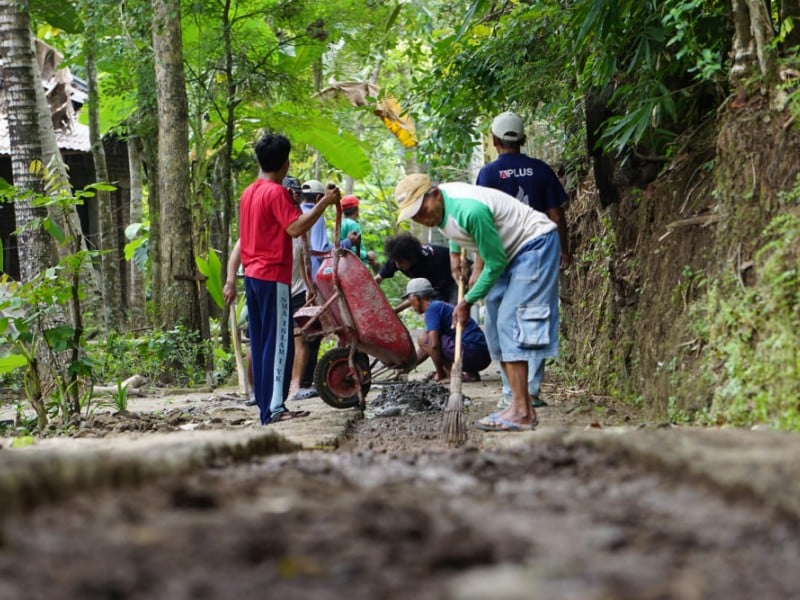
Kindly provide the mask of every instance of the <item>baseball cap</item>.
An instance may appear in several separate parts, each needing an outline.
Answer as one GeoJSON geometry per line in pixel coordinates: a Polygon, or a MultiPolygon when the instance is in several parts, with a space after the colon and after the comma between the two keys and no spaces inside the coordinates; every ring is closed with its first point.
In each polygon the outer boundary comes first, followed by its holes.
{"type": "Polygon", "coordinates": [[[302,193],[307,194],[325,194],[325,188],[321,182],[317,180],[312,179],[307,181],[302,184],[302,193]]]}
{"type": "Polygon", "coordinates": [[[283,179],[282,183],[284,187],[293,192],[300,193],[302,190],[300,181],[295,177],[287,176],[283,179]]]}
{"type": "Polygon", "coordinates": [[[502,141],[509,142],[517,142],[522,140],[525,136],[524,129],[524,124],[522,118],[515,113],[508,111],[500,114],[493,121],[491,127],[492,134],[502,141]]]}
{"type": "Polygon", "coordinates": [[[407,284],[406,293],[401,297],[405,299],[412,295],[432,296],[435,292],[429,280],[425,278],[412,278],[407,284]]]}
{"type": "Polygon", "coordinates": [[[433,183],[429,176],[421,173],[407,175],[407,176],[400,180],[395,189],[395,199],[398,205],[399,211],[397,221],[398,223],[411,218],[419,211],[425,193],[433,187],[433,183]]]}
{"type": "Polygon", "coordinates": [[[354,195],[346,195],[341,200],[341,205],[342,209],[347,209],[354,208],[359,206],[359,199],[354,195]]]}

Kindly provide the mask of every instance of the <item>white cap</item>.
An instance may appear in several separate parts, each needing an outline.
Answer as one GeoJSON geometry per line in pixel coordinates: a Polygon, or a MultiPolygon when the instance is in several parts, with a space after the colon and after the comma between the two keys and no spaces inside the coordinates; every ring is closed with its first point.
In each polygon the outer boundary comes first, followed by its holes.
{"type": "Polygon", "coordinates": [[[497,116],[493,121],[491,127],[492,134],[502,141],[509,142],[520,142],[525,136],[523,119],[514,112],[507,111],[497,116]]]}
{"type": "Polygon", "coordinates": [[[435,291],[427,278],[412,278],[407,284],[406,293],[401,297],[404,299],[412,295],[420,295],[428,297],[434,295],[435,291]]]}
{"type": "Polygon", "coordinates": [[[306,194],[325,194],[325,188],[321,182],[317,180],[312,180],[305,181],[302,185],[302,193],[306,194]]]}

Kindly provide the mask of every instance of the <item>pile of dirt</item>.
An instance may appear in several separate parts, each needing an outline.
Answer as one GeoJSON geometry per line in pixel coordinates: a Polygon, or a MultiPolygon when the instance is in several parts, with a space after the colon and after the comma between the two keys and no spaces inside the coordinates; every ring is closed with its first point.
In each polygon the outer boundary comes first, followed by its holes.
{"type": "MultiPolygon", "coordinates": [[[[449,387],[428,381],[411,381],[386,384],[382,387],[380,395],[368,404],[369,416],[380,417],[389,417],[409,414],[433,412],[441,412],[447,403],[450,393],[449,387]]],[[[465,396],[463,401],[468,404],[471,400],[465,396]]]]}

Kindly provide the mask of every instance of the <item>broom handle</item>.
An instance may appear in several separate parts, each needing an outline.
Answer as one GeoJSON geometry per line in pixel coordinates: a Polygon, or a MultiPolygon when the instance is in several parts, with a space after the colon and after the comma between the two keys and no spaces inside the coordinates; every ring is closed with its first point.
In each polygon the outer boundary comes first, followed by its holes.
{"type": "MultiPolygon", "coordinates": [[[[456,326],[455,346],[453,367],[453,371],[458,370],[460,376],[462,357],[462,343],[463,326],[460,321],[457,321],[456,326]]],[[[466,256],[466,250],[462,249],[461,252],[459,267],[458,294],[458,302],[460,303],[464,298],[465,278],[466,256]]]]}

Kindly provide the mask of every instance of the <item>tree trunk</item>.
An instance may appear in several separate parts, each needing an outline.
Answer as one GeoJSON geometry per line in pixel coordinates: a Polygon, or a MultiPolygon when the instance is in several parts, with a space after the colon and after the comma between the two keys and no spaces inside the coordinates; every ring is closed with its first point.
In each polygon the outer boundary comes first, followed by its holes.
{"type": "MultiPolygon", "coordinates": [[[[99,212],[100,238],[101,291],[103,299],[103,314],[106,331],[121,331],[124,319],[120,278],[120,253],[116,223],[121,215],[115,215],[112,206],[112,197],[109,191],[97,190],[96,197],[99,212]]],[[[86,72],[88,83],[88,114],[91,150],[95,169],[95,179],[99,182],[110,182],[99,122],[99,96],[97,86],[96,57],[96,34],[93,24],[96,15],[89,15],[85,36],[86,72]]]]}
{"type": "Polygon", "coordinates": [[[730,73],[731,80],[740,81],[746,79],[758,66],[758,71],[765,81],[768,89],[772,88],[777,81],[777,64],[775,54],[771,46],[774,36],[770,16],[763,0],[732,0],[732,7],[735,29],[735,33],[733,42],[734,60],[730,73]]]}
{"type": "MultiPolygon", "coordinates": [[[[143,194],[141,146],[141,139],[137,136],[128,136],[128,151],[130,182],[130,223],[141,223],[143,218],[143,208],[142,204],[143,194]]],[[[146,322],[145,299],[145,281],[144,274],[132,260],[130,264],[130,287],[128,304],[129,308],[129,320],[131,329],[136,330],[145,326],[146,322]]]]}
{"type": "MultiPolygon", "coordinates": [[[[39,123],[39,133],[42,150],[43,162],[48,168],[51,174],[51,185],[55,182],[61,189],[56,189],[54,193],[73,194],[67,169],[57,143],[50,104],[41,85],[35,86],[39,123]],[[54,171],[57,176],[53,177],[54,171]]],[[[59,259],[65,259],[68,255],[87,250],[87,246],[75,204],[62,209],[56,206],[49,207],[50,218],[71,238],[70,243],[57,246],[59,259]]],[[[97,274],[91,261],[86,259],[80,266],[78,277],[82,284],[85,295],[81,305],[90,312],[97,314],[101,306],[100,287],[97,274]]],[[[34,81],[41,81],[41,75],[38,62],[34,60],[34,81]]],[[[70,306],[69,320],[74,323],[81,317],[75,313],[74,307],[70,306]]],[[[35,49],[35,40],[31,34],[31,43],[35,49]]],[[[69,112],[72,106],[67,106],[69,112]]]]}
{"type": "MultiPolygon", "coordinates": [[[[36,91],[37,86],[41,86],[41,79],[37,78],[33,48],[31,43],[30,22],[27,3],[19,0],[0,0],[0,58],[2,62],[2,72],[0,78],[5,92],[14,186],[19,190],[25,190],[38,195],[43,193],[44,183],[41,177],[41,169],[31,169],[32,164],[42,159],[36,91]]],[[[23,228],[18,237],[18,248],[21,279],[26,283],[54,264],[49,236],[41,226],[32,226],[36,219],[44,219],[47,215],[47,208],[33,206],[30,196],[20,196],[15,203],[15,223],[17,228],[23,228]]],[[[47,423],[47,414],[43,401],[41,381],[46,370],[36,355],[25,374],[27,394],[37,414],[38,424],[41,430],[47,423]]]]}
{"type": "MultiPolygon", "coordinates": [[[[39,133],[39,117],[36,98],[36,87],[41,85],[41,80],[36,79],[35,59],[31,43],[28,3],[17,0],[0,0],[0,55],[3,59],[2,79],[6,94],[13,179],[15,187],[38,194],[43,192],[41,173],[30,168],[33,161],[42,161],[42,151],[39,133]]],[[[15,205],[16,226],[26,228],[19,235],[19,256],[21,279],[29,282],[40,272],[52,266],[51,242],[47,233],[40,227],[33,228],[25,227],[37,220],[47,217],[47,208],[33,206],[29,197],[18,199],[15,205]]]]}
{"type": "Polygon", "coordinates": [[[168,329],[181,324],[191,331],[200,331],[200,311],[194,263],[190,212],[188,203],[190,198],[188,147],[188,104],[186,95],[181,42],[180,5],[179,0],[153,0],[153,40],[158,108],[158,170],[161,219],[161,325],[168,329]]]}
{"type": "MultiPolygon", "coordinates": [[[[227,81],[226,94],[226,117],[225,146],[220,158],[219,181],[222,199],[221,214],[221,262],[223,271],[222,277],[225,282],[227,275],[227,265],[230,249],[230,240],[231,218],[234,210],[232,178],[232,163],[233,145],[235,130],[235,110],[238,103],[233,67],[233,55],[231,39],[230,14],[231,0],[225,0],[223,16],[223,36],[225,68],[225,73],[227,81]]],[[[223,310],[220,320],[220,332],[222,345],[226,348],[230,347],[229,319],[226,318],[228,312],[223,310]]]]}
{"type": "Polygon", "coordinates": [[[155,67],[151,56],[139,68],[137,88],[137,129],[142,141],[142,155],[148,190],[148,211],[150,224],[149,233],[149,268],[151,301],[151,318],[160,323],[160,313],[158,302],[162,295],[161,274],[161,216],[158,169],[158,145],[153,141],[158,139],[157,103],[155,85],[155,67]]]}

